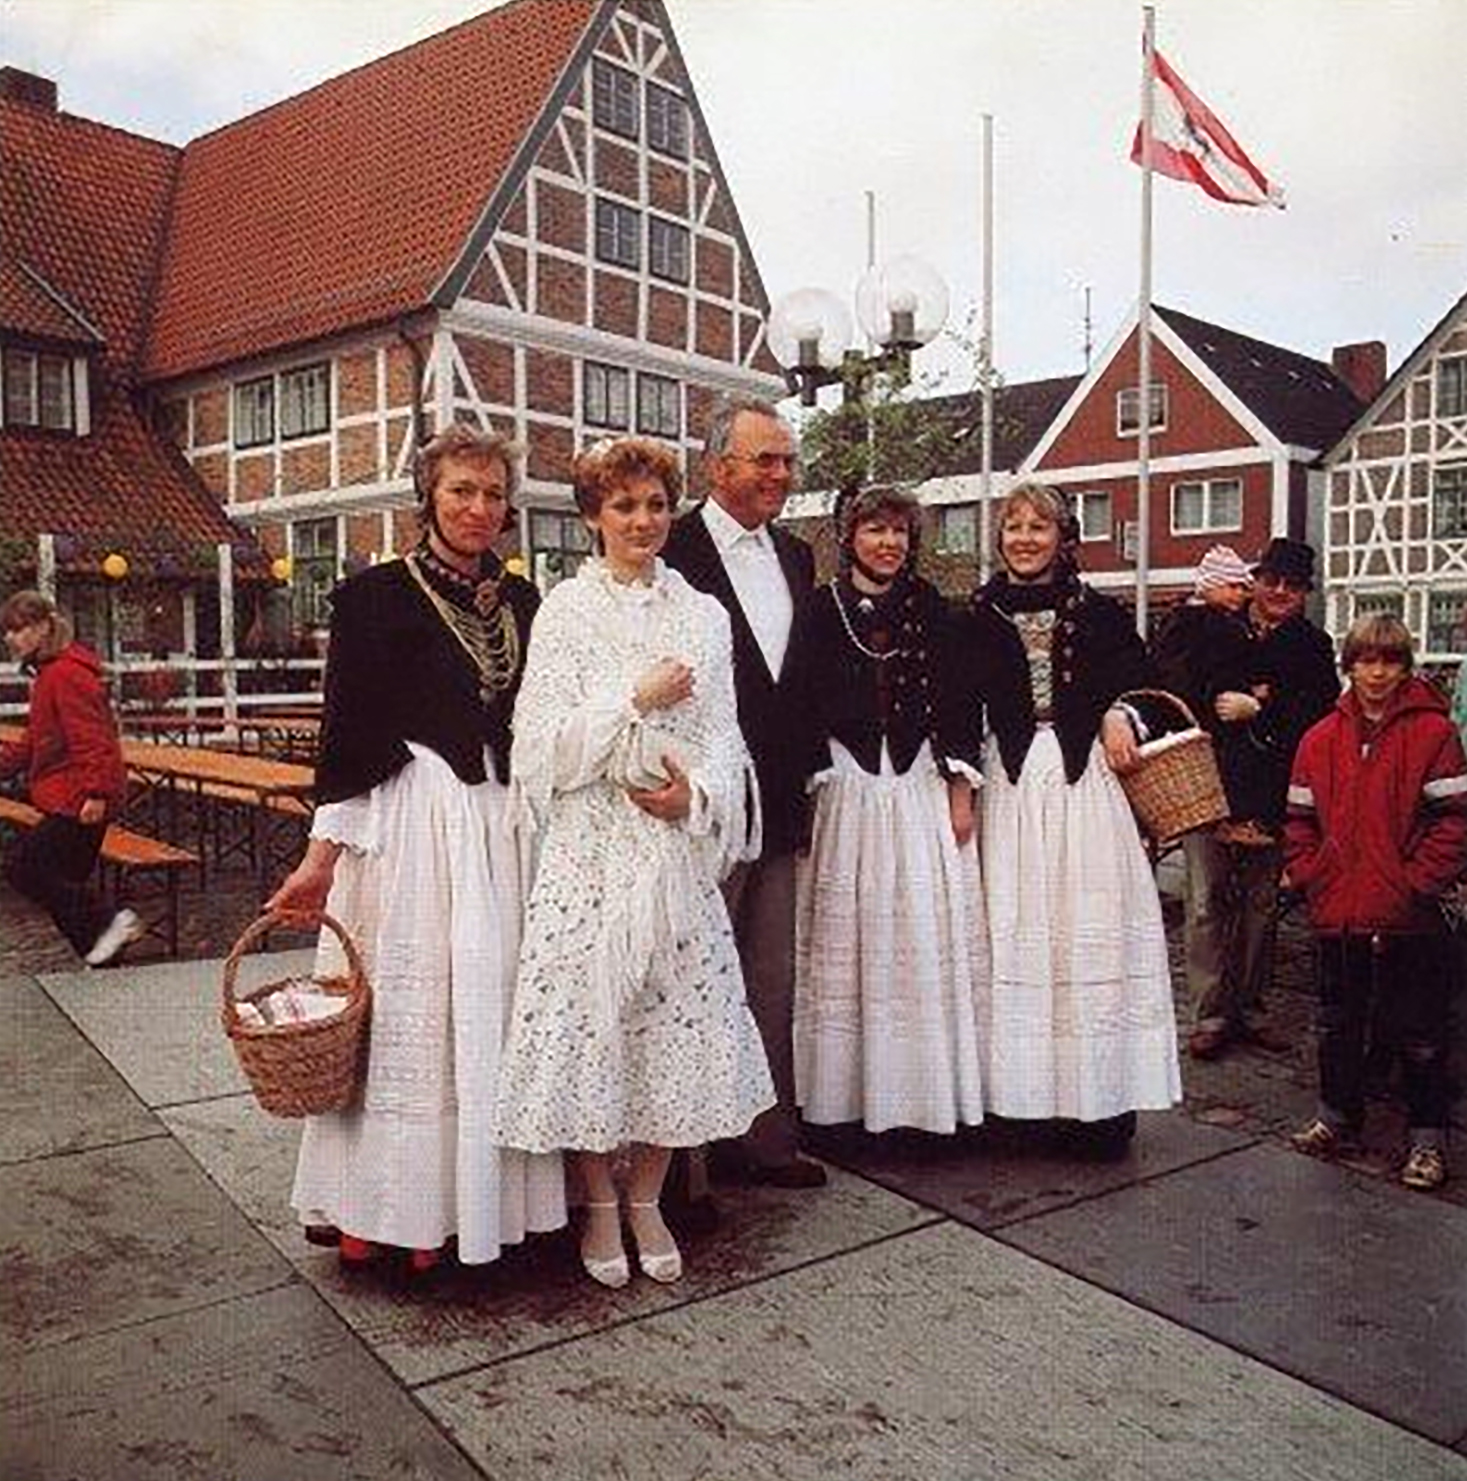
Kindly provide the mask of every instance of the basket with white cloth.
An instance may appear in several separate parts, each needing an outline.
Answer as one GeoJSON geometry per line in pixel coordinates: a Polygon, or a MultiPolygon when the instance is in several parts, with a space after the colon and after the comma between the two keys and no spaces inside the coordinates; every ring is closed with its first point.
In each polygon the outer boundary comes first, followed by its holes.
{"type": "Polygon", "coordinates": [[[1165,845],[1190,832],[1216,823],[1228,817],[1229,809],[1218,768],[1211,736],[1197,724],[1194,714],[1182,699],[1164,690],[1142,689],[1120,695],[1122,703],[1142,699],[1156,700],[1178,712],[1186,726],[1140,744],[1140,761],[1135,770],[1118,777],[1140,828],[1155,845],[1165,845]]]}

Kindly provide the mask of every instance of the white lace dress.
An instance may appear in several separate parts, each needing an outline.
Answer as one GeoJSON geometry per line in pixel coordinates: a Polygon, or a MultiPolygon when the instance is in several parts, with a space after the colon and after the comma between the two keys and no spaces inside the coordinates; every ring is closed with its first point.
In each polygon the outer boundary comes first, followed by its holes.
{"type": "Polygon", "coordinates": [[[526,917],[513,1010],[500,1074],[498,1137],[505,1145],[527,1149],[609,1151],[629,1142],[688,1147],[741,1133],[775,1098],[762,1044],[750,1010],[719,880],[738,860],[758,854],[759,827],[753,769],[738,729],[727,614],[659,561],[650,586],[619,585],[597,559],[551,591],[535,623],[515,719],[512,782],[536,822],[541,854],[526,917]],[[645,814],[626,797],[627,784],[651,784],[665,753],[674,753],[694,784],[690,818],[675,826],[645,814]],[[683,660],[694,672],[694,694],[677,707],[639,718],[630,698],[642,673],[666,656],[683,660]]]}
{"type": "MultiPolygon", "coordinates": [[[[327,907],[358,944],[374,992],[368,1074],[361,1107],[306,1120],[291,1201],[303,1223],[333,1224],[358,1237],[407,1248],[436,1249],[453,1234],[463,1263],[485,1263],[532,1231],[552,1230],[566,1221],[561,1159],[500,1149],[491,1134],[498,1063],[519,941],[525,871],[522,849],[510,824],[508,790],[493,778],[468,786],[435,752],[410,743],[413,761],[365,795],[318,808],[312,833],[344,844],[327,907]]],[[[341,971],[340,947],[333,933],[323,931],[317,959],[322,971],[341,971]]]]}

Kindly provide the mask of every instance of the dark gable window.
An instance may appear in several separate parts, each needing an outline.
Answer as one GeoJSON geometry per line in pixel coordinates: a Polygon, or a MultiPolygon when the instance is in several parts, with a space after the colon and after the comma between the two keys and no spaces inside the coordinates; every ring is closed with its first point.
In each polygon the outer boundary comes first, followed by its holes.
{"type": "Polygon", "coordinates": [[[6,426],[24,426],[56,431],[72,431],[75,427],[75,414],[72,360],[65,357],[11,348],[3,350],[3,419],[6,426]]]}
{"type": "Polygon", "coordinates": [[[624,430],[629,426],[630,375],[627,369],[593,362],[585,362],[583,369],[583,419],[588,425],[624,430]]]}
{"type": "Polygon", "coordinates": [[[649,82],[646,91],[647,143],[652,150],[680,159],[687,159],[689,152],[688,109],[682,98],[668,90],[649,82]]]}
{"type": "Polygon", "coordinates": [[[681,435],[681,408],[680,383],[669,378],[643,373],[638,376],[637,397],[637,432],[673,438],[681,435]]]}
{"type": "MultiPolygon", "coordinates": [[[[1133,387],[1119,390],[1116,397],[1116,430],[1119,437],[1138,436],[1140,428],[1140,394],[1138,388],[1133,387]]],[[[1164,383],[1153,382],[1150,387],[1151,417],[1149,430],[1156,431],[1165,430],[1167,422],[1167,390],[1164,383]]]]}
{"type": "Polygon", "coordinates": [[[689,279],[689,233],[687,228],[655,216],[649,218],[649,268],[652,274],[684,285],[689,279]]]}
{"type": "Polygon", "coordinates": [[[638,83],[635,75],[598,57],[593,61],[592,80],[593,120],[596,126],[632,139],[638,138],[638,83]]]}
{"type": "Polygon", "coordinates": [[[1437,415],[1444,418],[1448,417],[1455,418],[1467,415],[1467,355],[1440,359],[1437,368],[1437,415]]]}
{"type": "Polygon", "coordinates": [[[1435,470],[1432,493],[1432,533],[1435,538],[1461,538],[1467,535],[1467,463],[1441,466],[1435,470]]]}
{"type": "Polygon", "coordinates": [[[596,201],[596,256],[601,261],[628,268],[640,267],[640,213],[635,209],[599,196],[596,201]]]}

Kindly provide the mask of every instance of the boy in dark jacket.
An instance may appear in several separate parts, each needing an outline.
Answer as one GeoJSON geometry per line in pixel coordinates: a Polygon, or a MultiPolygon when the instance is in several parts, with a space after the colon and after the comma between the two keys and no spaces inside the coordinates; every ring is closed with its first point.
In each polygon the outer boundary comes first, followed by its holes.
{"type": "Polygon", "coordinates": [[[1467,862],[1467,761],[1443,696],[1412,672],[1412,643],[1406,627],[1394,616],[1374,615],[1356,620],[1346,636],[1341,664],[1351,683],[1333,713],[1306,732],[1295,759],[1288,796],[1285,853],[1290,881],[1305,892],[1312,925],[1319,939],[1319,1115],[1291,1138],[1299,1151],[1331,1157],[1356,1141],[1363,1121],[1366,1042],[1379,995],[1380,1022],[1392,1020],[1402,1059],[1410,1145],[1400,1178],[1406,1186],[1430,1191],[1446,1180],[1445,1132],[1449,1094],[1445,1065],[1450,964],[1440,898],[1467,862]]]}

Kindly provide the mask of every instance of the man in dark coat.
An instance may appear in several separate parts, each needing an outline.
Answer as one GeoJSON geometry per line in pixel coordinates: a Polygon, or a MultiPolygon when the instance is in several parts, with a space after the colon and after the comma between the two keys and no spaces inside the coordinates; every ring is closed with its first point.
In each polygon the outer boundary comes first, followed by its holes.
{"type": "Polygon", "coordinates": [[[1305,731],[1331,710],[1340,691],[1331,639],[1303,615],[1308,593],[1313,589],[1314,551],[1307,543],[1281,536],[1272,540],[1255,567],[1250,619],[1256,642],[1254,671],[1261,681],[1263,694],[1228,691],[1217,696],[1215,710],[1221,721],[1244,724],[1251,755],[1239,778],[1240,797],[1229,796],[1234,815],[1261,825],[1233,838],[1226,826],[1203,846],[1216,852],[1207,908],[1200,911],[1215,946],[1208,972],[1206,953],[1194,950],[1188,960],[1197,1017],[1187,1045],[1193,1058],[1214,1059],[1231,1043],[1257,1034],[1248,1016],[1259,1012],[1272,969],[1278,888],[1282,869],[1281,833],[1293,756],[1305,731]]]}
{"type": "Polygon", "coordinates": [[[771,403],[730,399],[716,409],[704,445],[711,497],[676,521],[662,556],[696,588],[717,598],[730,614],[739,723],[758,776],[764,842],[759,859],[739,866],[724,886],[752,1010],[760,1029],[778,1097],[777,1105],[760,1116],[740,1143],[740,1170],[748,1179],[784,1187],[817,1187],[826,1181],[821,1165],[798,1157],[792,1045],[795,858],[806,828],[806,784],[811,768],[804,704],[791,691],[785,660],[798,599],[813,587],[814,565],[810,547],[773,525],[790,492],[796,466],[795,439],[771,403]]]}

